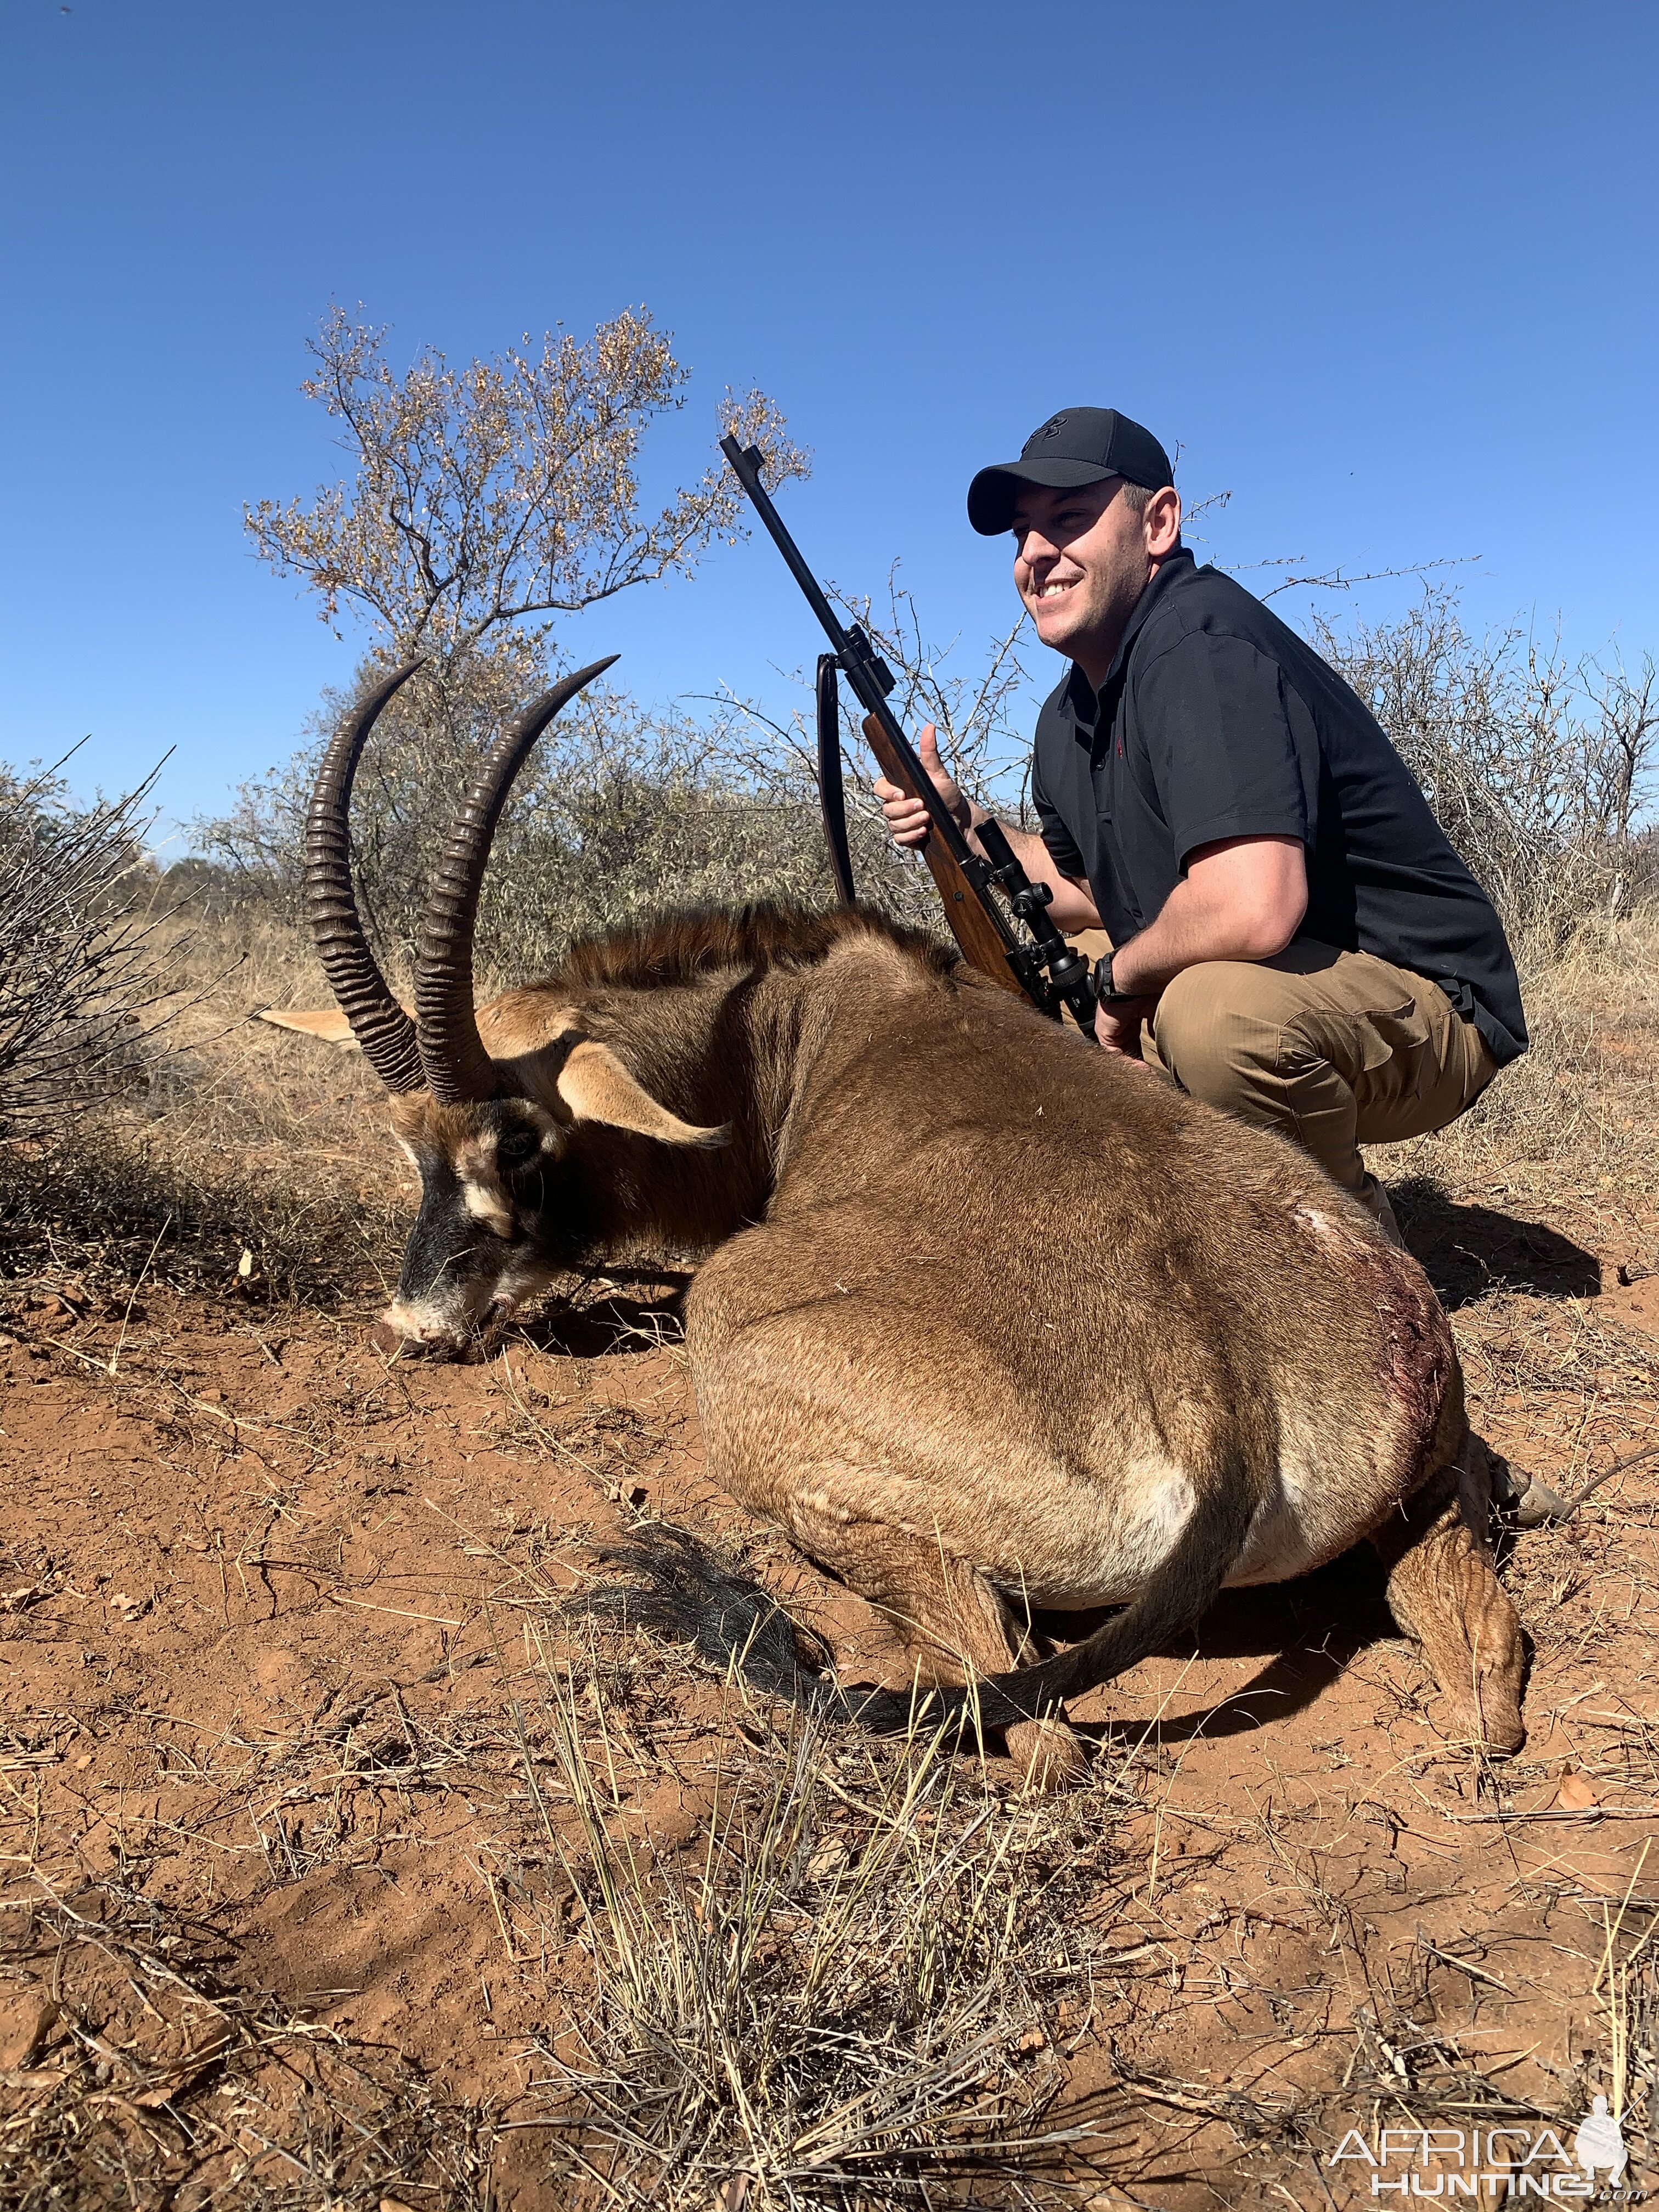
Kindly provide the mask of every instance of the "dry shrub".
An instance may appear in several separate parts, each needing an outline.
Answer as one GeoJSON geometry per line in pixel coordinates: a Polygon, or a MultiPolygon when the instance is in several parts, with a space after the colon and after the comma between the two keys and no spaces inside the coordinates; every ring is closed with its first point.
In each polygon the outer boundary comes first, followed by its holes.
{"type": "Polygon", "coordinates": [[[1613,920],[1593,919],[1580,927],[1558,952],[1534,942],[1522,963],[1522,987],[1532,1042],[1528,1054],[1502,1072],[1471,1110],[1443,1131],[1378,1155],[1389,1172],[1425,1175],[1452,1188],[1511,1177],[1540,1207],[1588,1199],[1636,1216],[1659,1194],[1659,1119],[1653,1111],[1653,1084],[1659,1069],[1659,902],[1648,902],[1613,920]]]}
{"type": "MultiPolygon", "coordinates": [[[[493,848],[479,917],[480,968],[518,980],[556,961],[574,937],[633,921],[665,905],[697,900],[729,903],[760,896],[826,900],[830,885],[814,805],[790,782],[768,787],[735,774],[719,736],[678,715],[648,717],[622,693],[600,686],[583,695],[547,732],[520,777],[493,848]]],[[[365,751],[353,805],[353,870],[361,908],[394,977],[407,979],[428,896],[462,790],[496,729],[539,684],[543,672],[505,648],[475,654],[447,696],[421,675],[387,706],[365,751]]],[[[349,699],[330,696],[313,721],[313,743],[283,769],[242,788],[232,815],[202,826],[209,854],[276,914],[297,921],[301,905],[304,818],[318,757],[349,699]]]]}
{"type": "Polygon", "coordinates": [[[1431,585],[1398,622],[1338,629],[1316,617],[1312,641],[1376,714],[1430,802],[1444,832],[1492,897],[1513,939],[1561,945],[1589,915],[1615,915],[1659,889],[1659,858],[1643,822],[1659,745],[1659,678],[1650,657],[1633,673],[1588,660],[1569,666],[1557,641],[1541,641],[1519,624],[1480,639],[1464,629],[1457,592],[1431,585]]]}
{"type": "Polygon", "coordinates": [[[69,1103],[106,1085],[120,1064],[137,1017],[167,986],[156,957],[158,929],[166,915],[156,908],[155,872],[143,860],[142,843],[154,774],[122,798],[76,808],[54,769],[23,780],[0,767],[0,1138],[46,1130],[69,1103]]]}
{"type": "MultiPolygon", "coordinates": [[[[822,907],[834,897],[811,757],[799,725],[775,732],[782,742],[757,744],[756,710],[728,702],[705,722],[674,708],[648,714],[623,693],[599,684],[580,696],[544,736],[519,778],[495,839],[483,884],[478,928],[479,977],[519,981],[556,963],[575,938],[636,922],[670,906],[778,899],[822,907]]],[[[407,982],[430,885],[460,797],[485,747],[546,673],[512,637],[446,675],[417,674],[386,707],[365,750],[353,801],[353,872],[361,909],[393,979],[407,982]]],[[[289,921],[301,918],[304,819],[319,752],[350,700],[331,693],[313,720],[311,743],[285,767],[242,787],[230,815],[198,825],[214,872],[204,885],[199,866],[191,879],[223,910],[256,902],[289,921]]],[[[850,828],[860,894],[896,917],[941,927],[929,880],[916,861],[893,851],[870,790],[868,760],[848,776],[850,828]]]]}
{"type": "MultiPolygon", "coordinates": [[[[731,697],[651,711],[602,682],[585,691],[544,734],[520,775],[498,830],[483,884],[478,928],[480,979],[520,981],[557,962],[574,938],[635,922],[669,906],[777,899],[823,907],[835,896],[823,832],[808,705],[778,721],[753,703],[731,697]]],[[[495,734],[550,678],[538,635],[497,631],[447,663],[422,668],[386,706],[363,755],[353,799],[353,871],[361,910],[391,975],[406,983],[431,883],[460,797],[495,734]]],[[[932,720],[963,787],[981,800],[1018,788],[1018,745],[1011,720],[1025,674],[1016,652],[1019,628],[994,642],[988,669],[971,679],[951,672],[951,649],[926,641],[913,600],[893,576],[884,610],[842,600],[847,613],[865,623],[899,678],[893,703],[908,727],[932,720]]],[[[293,921],[301,918],[305,814],[320,752],[350,704],[384,669],[370,659],[349,692],[327,692],[308,726],[308,742],[289,763],[241,786],[229,814],[197,825],[209,860],[188,870],[192,890],[219,912],[254,902],[293,921]]],[[[937,900],[921,858],[893,848],[871,787],[875,767],[843,687],[842,740],[849,837],[860,897],[897,920],[945,933],[937,900]]]]}

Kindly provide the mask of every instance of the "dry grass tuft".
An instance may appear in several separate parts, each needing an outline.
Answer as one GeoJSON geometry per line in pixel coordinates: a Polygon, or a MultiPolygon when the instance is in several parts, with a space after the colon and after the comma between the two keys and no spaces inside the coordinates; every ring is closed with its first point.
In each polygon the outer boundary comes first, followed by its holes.
{"type": "Polygon", "coordinates": [[[541,2052],[564,2115],[563,2155],[617,2207],[844,2208],[1054,2202],[1081,2173],[1097,2173],[1122,2126],[1115,2108],[1056,2120],[1066,2047],[1088,2033],[1112,1855],[1098,1792],[1054,1806],[989,1793],[975,1769],[920,1735],[892,1752],[808,1716],[785,1738],[761,1726],[759,1754],[732,1768],[692,1871],[656,1864],[616,1829],[612,1753],[603,1700],[581,1697],[571,1673],[548,1678],[554,1753],[580,1826],[565,1865],[580,1904],[593,1993],[541,2052]]]}

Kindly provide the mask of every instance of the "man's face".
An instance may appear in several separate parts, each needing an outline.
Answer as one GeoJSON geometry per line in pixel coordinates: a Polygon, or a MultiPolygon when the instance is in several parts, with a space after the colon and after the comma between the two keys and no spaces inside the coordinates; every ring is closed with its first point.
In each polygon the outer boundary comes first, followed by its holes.
{"type": "Polygon", "coordinates": [[[1114,477],[1078,489],[1021,488],[1014,514],[1016,586],[1043,644],[1078,661],[1096,683],[1103,676],[1132,612],[1155,566],[1147,543],[1146,514],[1135,514],[1121,496],[1125,480],[1114,477]]]}

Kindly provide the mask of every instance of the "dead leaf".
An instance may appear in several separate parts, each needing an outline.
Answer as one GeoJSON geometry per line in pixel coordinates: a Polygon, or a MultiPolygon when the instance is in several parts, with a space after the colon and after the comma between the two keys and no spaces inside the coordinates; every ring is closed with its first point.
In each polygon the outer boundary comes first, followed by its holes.
{"type": "Polygon", "coordinates": [[[1556,1809],[1568,1811],[1583,1811],[1594,1808],[1598,1803],[1597,1795],[1589,1781],[1583,1774],[1574,1771],[1564,1775],[1554,1802],[1556,1809]]]}

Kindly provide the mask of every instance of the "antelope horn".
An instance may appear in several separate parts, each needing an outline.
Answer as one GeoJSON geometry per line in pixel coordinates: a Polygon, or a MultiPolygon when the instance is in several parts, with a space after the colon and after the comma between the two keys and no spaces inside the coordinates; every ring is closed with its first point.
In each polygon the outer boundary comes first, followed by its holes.
{"type": "Polygon", "coordinates": [[[562,708],[617,659],[614,654],[574,673],[532,702],[492,744],[456,817],[423,916],[417,953],[416,997],[420,1056],[433,1097],[447,1103],[487,1098],[497,1089],[497,1075],[476,1025],[472,965],[475,926],[483,876],[499,818],[514,781],[538,738],[562,708]]]}
{"type": "Polygon", "coordinates": [[[372,689],[343,719],[322,761],[312,797],[306,831],[306,910],[323,969],[365,1055],[388,1090],[395,1094],[421,1088],[425,1082],[414,1024],[392,995],[364,934],[354,895],[349,861],[349,804],[358,760],[369,732],[389,699],[423,662],[418,656],[397,669],[372,689]]]}

